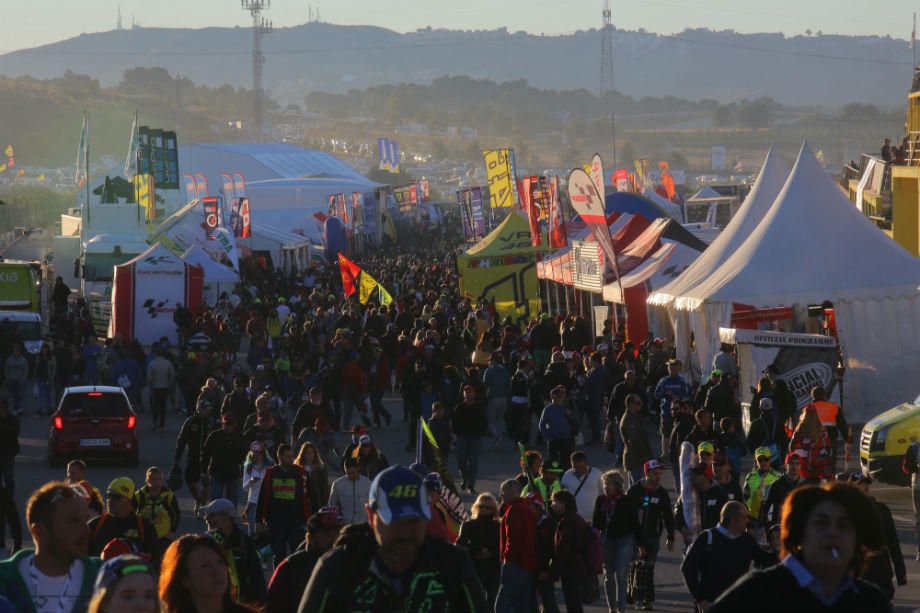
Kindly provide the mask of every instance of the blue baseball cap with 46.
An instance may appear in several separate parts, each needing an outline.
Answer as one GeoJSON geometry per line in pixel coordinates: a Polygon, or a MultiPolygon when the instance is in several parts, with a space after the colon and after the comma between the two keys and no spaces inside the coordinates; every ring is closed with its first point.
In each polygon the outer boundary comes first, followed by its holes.
{"type": "Polygon", "coordinates": [[[388,468],[377,475],[372,483],[369,496],[369,506],[384,524],[390,525],[397,521],[407,518],[421,518],[427,520],[431,520],[431,514],[427,491],[423,484],[422,478],[415,472],[405,467],[397,465],[388,468]]]}

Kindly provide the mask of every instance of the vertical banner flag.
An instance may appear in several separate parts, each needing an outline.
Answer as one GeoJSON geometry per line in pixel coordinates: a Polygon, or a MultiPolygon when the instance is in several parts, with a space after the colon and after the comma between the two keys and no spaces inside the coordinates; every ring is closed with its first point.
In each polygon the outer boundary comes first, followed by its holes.
{"type": "Polygon", "coordinates": [[[229,201],[233,200],[234,194],[235,193],[233,180],[230,174],[226,173],[220,173],[222,184],[221,190],[225,199],[229,201]]]}
{"type": "Polygon", "coordinates": [[[75,184],[81,187],[85,185],[88,179],[87,173],[88,163],[87,145],[88,131],[88,116],[84,110],[83,116],[83,120],[79,145],[76,163],[75,184]]]}
{"type": "Polygon", "coordinates": [[[418,201],[418,189],[416,184],[409,185],[409,198],[410,202],[413,206],[417,206],[419,202],[418,201]]]}
{"type": "Polygon", "coordinates": [[[344,193],[336,194],[336,216],[341,218],[346,226],[348,225],[349,221],[349,217],[346,205],[346,198],[344,193]]]}
{"type": "Polygon", "coordinates": [[[328,196],[328,208],[327,212],[328,216],[335,216],[336,214],[335,207],[336,197],[333,193],[328,196]]]}
{"type": "Polygon", "coordinates": [[[562,213],[561,201],[559,195],[558,176],[553,175],[550,179],[550,188],[549,239],[551,248],[564,248],[567,244],[567,236],[562,213]]]}
{"type": "Polygon", "coordinates": [[[202,173],[195,173],[195,181],[197,193],[197,198],[203,201],[208,195],[208,186],[207,181],[205,177],[202,173]]]}
{"type": "Polygon", "coordinates": [[[213,237],[216,242],[221,248],[226,255],[234,270],[239,271],[239,253],[235,240],[227,229],[223,227],[218,227],[213,232],[213,237]]]}
{"type": "Polygon", "coordinates": [[[238,199],[242,198],[246,196],[246,188],[245,181],[243,177],[240,173],[235,173],[232,175],[233,181],[233,188],[234,192],[233,195],[234,199],[238,199]]]}
{"type": "Polygon", "coordinates": [[[377,140],[378,148],[379,170],[383,170],[390,171],[389,156],[389,149],[388,140],[385,138],[378,138],[377,140]]]}
{"type": "Polygon", "coordinates": [[[596,190],[594,183],[590,176],[581,169],[575,169],[570,174],[568,180],[568,191],[571,204],[574,210],[582,219],[592,233],[603,250],[607,262],[619,279],[615,250],[606,220],[604,204],[596,190]]]}
{"type": "Polygon", "coordinates": [[[128,151],[124,167],[124,176],[129,179],[137,174],[138,142],[138,119],[136,111],[132,125],[128,151]]]}
{"type": "MultiPolygon", "coordinates": [[[[510,173],[512,185],[516,184],[517,176],[516,163],[514,151],[513,149],[508,149],[508,157],[510,173]]],[[[513,190],[514,205],[520,205],[520,200],[519,195],[516,190],[513,190]]]]}
{"type": "Polygon", "coordinates": [[[590,176],[597,192],[601,199],[602,203],[606,203],[605,181],[604,176],[603,163],[600,154],[595,153],[592,158],[590,176]]]}
{"type": "Polygon", "coordinates": [[[251,238],[252,235],[251,230],[250,205],[248,197],[244,197],[239,199],[239,213],[241,230],[240,237],[243,238],[251,238]]]}
{"type": "Polygon", "coordinates": [[[541,239],[540,228],[538,218],[538,212],[533,201],[533,179],[536,177],[524,177],[521,181],[521,187],[522,205],[527,216],[530,228],[531,240],[533,246],[541,246],[541,239]]]}
{"type": "Polygon", "coordinates": [[[429,190],[430,188],[428,179],[422,179],[420,182],[421,190],[421,194],[420,198],[422,202],[429,202],[429,190]]]}
{"type": "Polygon", "coordinates": [[[193,201],[197,198],[197,190],[195,177],[187,173],[183,175],[186,203],[193,201]]]}
{"type": "Polygon", "coordinates": [[[145,221],[152,222],[156,220],[155,189],[155,181],[153,175],[149,174],[135,174],[132,179],[134,184],[135,202],[145,210],[145,221]]]}
{"type": "Polygon", "coordinates": [[[352,216],[352,225],[354,229],[361,225],[361,220],[363,217],[361,207],[362,194],[359,192],[352,192],[351,196],[352,216]]]}
{"type": "Polygon", "coordinates": [[[391,173],[399,174],[400,170],[400,160],[398,147],[398,143],[394,141],[388,141],[389,161],[389,169],[391,173]]]}
{"type": "Polygon", "coordinates": [[[473,187],[470,191],[471,196],[470,203],[471,217],[473,221],[474,231],[474,239],[477,240],[486,236],[486,224],[481,189],[480,187],[473,187]]]}
{"type": "Polygon", "coordinates": [[[217,197],[206,197],[201,200],[205,219],[203,224],[207,237],[211,238],[214,232],[219,227],[219,203],[217,197]]]}
{"type": "Polygon", "coordinates": [[[472,242],[474,235],[474,231],[470,206],[471,195],[469,189],[465,189],[456,191],[457,204],[461,214],[461,219],[463,227],[465,241],[472,242]]]}
{"type": "Polygon", "coordinates": [[[484,150],[483,154],[487,172],[487,180],[491,197],[491,207],[496,208],[505,208],[513,206],[515,202],[514,194],[515,186],[512,176],[510,164],[509,149],[484,150]]]}

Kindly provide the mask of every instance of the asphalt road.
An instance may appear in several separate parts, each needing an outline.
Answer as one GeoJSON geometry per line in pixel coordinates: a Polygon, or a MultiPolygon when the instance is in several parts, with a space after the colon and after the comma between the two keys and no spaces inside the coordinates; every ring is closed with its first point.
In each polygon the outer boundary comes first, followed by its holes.
{"type": "MultiPolygon", "coordinates": [[[[184,417],[172,412],[167,417],[166,432],[151,432],[149,413],[140,416],[140,465],[136,468],[103,464],[90,464],[88,479],[98,488],[103,489],[110,480],[120,476],[130,476],[140,486],[143,482],[145,469],[153,464],[167,471],[171,465],[176,435],[184,417]]],[[[908,585],[897,589],[895,601],[895,611],[912,611],[920,607],[920,562],[915,561],[916,541],[909,488],[877,485],[872,488],[875,496],[890,506],[895,518],[908,574],[908,585]]],[[[21,440],[22,450],[16,465],[16,500],[21,511],[29,493],[41,484],[50,480],[63,478],[65,470],[49,468],[46,458],[49,424],[47,418],[39,418],[31,411],[23,418],[21,440]]],[[[670,554],[663,546],[656,567],[656,611],[690,612],[693,607],[679,572],[680,556],[678,550],[670,554]]],[[[508,442],[499,449],[493,450],[489,444],[484,445],[480,461],[480,478],[476,489],[496,493],[501,481],[518,472],[518,451],[508,442]]],[[[407,424],[401,420],[401,401],[393,397],[386,402],[394,415],[392,426],[370,432],[391,463],[410,464],[415,457],[404,450],[407,424]]],[[[179,531],[192,532],[204,530],[203,523],[196,520],[192,514],[193,502],[185,487],[177,493],[183,516],[179,531]]],[[[602,470],[609,467],[610,456],[599,446],[586,448],[592,465],[602,470]]],[[[673,491],[670,471],[665,471],[662,482],[673,491]]],[[[587,607],[587,611],[605,611],[605,604],[587,607]]],[[[456,475],[455,455],[451,455],[450,466],[456,475]]],[[[557,599],[562,607],[561,591],[557,590],[557,599]]],[[[463,495],[468,505],[472,502],[471,496],[463,495]]]]}

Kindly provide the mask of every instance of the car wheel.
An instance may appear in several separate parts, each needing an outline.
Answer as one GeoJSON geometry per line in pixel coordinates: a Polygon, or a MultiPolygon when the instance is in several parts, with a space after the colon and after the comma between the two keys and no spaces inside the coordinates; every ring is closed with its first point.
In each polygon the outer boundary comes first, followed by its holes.
{"type": "Polygon", "coordinates": [[[48,462],[51,468],[58,468],[63,466],[64,462],[62,457],[49,450],[48,455],[48,462]]]}
{"type": "Polygon", "coordinates": [[[130,467],[137,467],[139,464],[139,451],[140,450],[136,449],[127,456],[127,465],[130,467]]]}

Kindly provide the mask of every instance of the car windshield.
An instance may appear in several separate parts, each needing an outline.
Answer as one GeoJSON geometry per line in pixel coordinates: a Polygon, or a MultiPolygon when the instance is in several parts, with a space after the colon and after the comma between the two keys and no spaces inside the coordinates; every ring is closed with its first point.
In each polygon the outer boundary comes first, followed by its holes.
{"type": "Polygon", "coordinates": [[[11,323],[16,332],[19,339],[24,341],[41,340],[42,336],[40,323],[37,321],[17,321],[11,323]]]}
{"type": "Polygon", "coordinates": [[[121,394],[97,392],[67,394],[62,402],[62,414],[66,417],[88,417],[99,418],[128,416],[129,406],[125,398],[121,394]]]}

